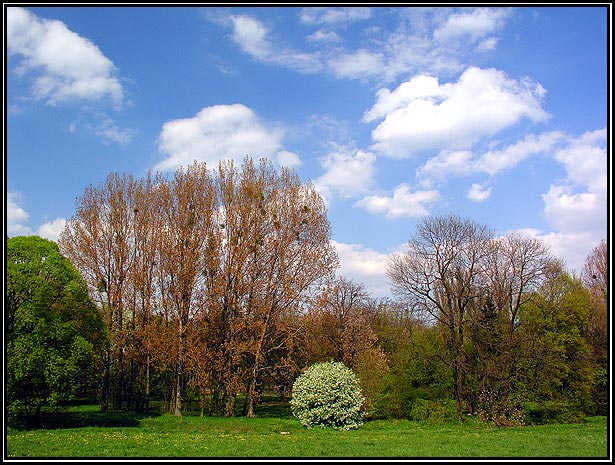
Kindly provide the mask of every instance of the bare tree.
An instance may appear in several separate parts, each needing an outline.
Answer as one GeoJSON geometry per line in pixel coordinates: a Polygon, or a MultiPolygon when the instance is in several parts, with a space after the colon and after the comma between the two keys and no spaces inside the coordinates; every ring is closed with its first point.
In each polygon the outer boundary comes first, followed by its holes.
{"type": "Polygon", "coordinates": [[[181,416],[182,408],[182,396],[185,383],[185,369],[187,346],[187,334],[189,323],[200,309],[194,305],[197,294],[202,291],[204,281],[203,270],[208,269],[207,262],[209,255],[207,249],[208,239],[215,233],[214,214],[217,210],[217,197],[215,193],[213,181],[204,163],[195,163],[185,169],[181,168],[176,171],[173,180],[158,187],[157,193],[160,197],[160,211],[163,221],[160,233],[159,255],[161,272],[165,290],[168,294],[167,304],[178,324],[178,358],[176,368],[175,402],[172,408],[175,415],[181,416]]]}
{"type": "Polygon", "coordinates": [[[583,269],[581,276],[584,286],[590,291],[591,299],[591,305],[588,317],[587,328],[587,335],[591,343],[597,362],[606,368],[607,359],[608,337],[607,315],[608,309],[607,305],[608,299],[608,253],[606,240],[602,240],[599,245],[595,247],[585,260],[583,269]]]}
{"type": "Polygon", "coordinates": [[[107,412],[109,401],[112,365],[117,367],[117,382],[114,402],[117,408],[122,408],[124,386],[124,349],[127,340],[125,314],[127,283],[130,268],[134,259],[133,224],[134,210],[132,206],[136,184],[133,177],[112,173],[107,178],[104,184],[97,188],[91,186],[85,189],[83,196],[78,199],[76,213],[68,222],[59,240],[59,244],[62,254],[69,258],[85,279],[95,300],[99,302],[110,336],[110,346],[104,357],[104,370],[102,378],[102,387],[101,410],[107,412]]]}
{"type": "Polygon", "coordinates": [[[458,417],[462,418],[464,380],[467,368],[464,347],[464,333],[467,320],[471,315],[470,309],[482,295],[482,273],[483,263],[488,253],[488,244],[493,234],[487,227],[470,220],[450,214],[427,217],[418,223],[416,234],[410,239],[405,253],[391,257],[387,272],[394,295],[408,302],[412,311],[429,315],[434,322],[444,328],[447,337],[448,355],[448,362],[452,370],[458,417]]]}
{"type": "Polygon", "coordinates": [[[376,346],[377,340],[370,321],[368,312],[369,300],[369,295],[363,284],[355,282],[345,277],[338,277],[327,285],[315,300],[315,304],[312,310],[312,322],[314,334],[314,343],[324,352],[336,361],[341,362],[354,369],[358,357],[363,351],[376,346]]]}
{"type": "Polygon", "coordinates": [[[595,247],[585,260],[582,275],[582,279],[584,284],[587,288],[598,292],[602,298],[607,299],[608,281],[608,255],[607,244],[605,240],[602,240],[599,245],[595,247]]]}
{"type": "Polygon", "coordinates": [[[279,349],[279,334],[281,318],[294,311],[315,283],[330,276],[338,265],[336,253],[330,243],[330,229],[323,201],[310,183],[302,184],[295,174],[285,168],[276,172],[268,161],[262,160],[257,167],[251,159],[245,159],[241,173],[235,173],[232,165],[222,165],[220,169],[220,193],[222,201],[225,235],[222,245],[224,259],[220,262],[223,268],[218,274],[224,277],[223,281],[220,307],[230,323],[230,329],[220,328],[228,333],[225,346],[232,353],[226,356],[229,362],[242,365],[245,370],[247,397],[246,414],[253,417],[259,397],[259,385],[269,352],[279,349]]]}
{"type": "Polygon", "coordinates": [[[483,284],[482,282],[483,295],[473,310],[472,325],[472,335],[477,352],[474,362],[477,366],[478,391],[481,412],[497,422],[507,422],[515,413],[515,406],[510,404],[511,397],[515,389],[516,370],[520,341],[516,334],[517,330],[523,323],[519,317],[519,312],[522,307],[544,283],[552,269],[557,266],[557,262],[550,253],[548,246],[539,239],[528,237],[514,233],[502,237],[494,238],[489,245],[488,251],[482,264],[483,284]]]}

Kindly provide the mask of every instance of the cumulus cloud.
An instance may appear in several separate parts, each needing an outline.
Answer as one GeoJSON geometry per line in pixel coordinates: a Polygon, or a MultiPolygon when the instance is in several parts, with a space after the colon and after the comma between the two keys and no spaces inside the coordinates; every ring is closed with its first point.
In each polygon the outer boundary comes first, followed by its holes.
{"type": "Polygon", "coordinates": [[[485,187],[480,184],[475,183],[471,185],[471,186],[468,192],[467,197],[471,200],[475,202],[482,202],[490,197],[492,188],[490,187],[485,187]]]}
{"type": "Polygon", "coordinates": [[[368,196],[355,203],[355,206],[361,207],[374,214],[384,214],[385,218],[392,219],[403,217],[421,217],[428,214],[427,207],[440,199],[439,193],[435,190],[420,190],[412,193],[410,187],[405,183],[398,186],[395,190],[392,196],[384,196],[374,195],[368,196]]]}
{"type": "Polygon", "coordinates": [[[7,236],[28,235],[32,234],[32,231],[28,225],[29,215],[19,204],[22,200],[21,195],[16,192],[7,192],[6,207],[7,236]]]}
{"type": "Polygon", "coordinates": [[[376,158],[374,154],[360,150],[342,147],[338,150],[329,154],[321,160],[321,166],[325,169],[325,173],[316,180],[314,184],[316,189],[328,204],[335,197],[340,197],[344,199],[350,198],[366,192],[372,184],[373,166],[376,158]]]}
{"type": "Polygon", "coordinates": [[[567,137],[564,145],[553,150],[552,157],[564,165],[567,175],[561,184],[552,184],[547,193],[543,194],[544,208],[544,215],[552,229],[549,233],[534,229],[523,229],[525,233],[543,239],[551,248],[554,255],[564,259],[569,269],[578,272],[582,270],[583,262],[600,241],[607,238],[607,221],[608,215],[607,194],[608,188],[607,169],[606,128],[585,133],[577,137],[567,137]]]}
{"type": "Polygon", "coordinates": [[[560,232],[571,232],[583,230],[606,230],[607,192],[608,183],[607,172],[606,128],[597,131],[589,132],[570,140],[568,144],[555,152],[554,158],[565,166],[567,175],[567,183],[559,185],[552,185],[547,193],[542,196],[545,203],[545,214],[551,225],[560,232]]]}
{"type": "Polygon", "coordinates": [[[54,220],[46,223],[45,223],[38,228],[36,234],[41,237],[46,238],[55,242],[59,240],[60,235],[64,229],[66,224],[66,219],[62,218],[58,218],[54,220]]]}
{"type": "Polygon", "coordinates": [[[376,104],[364,114],[364,122],[370,122],[380,118],[384,120],[372,131],[373,149],[387,156],[401,158],[409,157],[422,150],[433,149],[463,150],[469,148],[481,139],[495,134],[525,118],[537,122],[546,120],[549,115],[541,108],[541,100],[545,93],[544,87],[526,78],[520,81],[509,78],[500,70],[471,67],[466,70],[455,83],[439,84],[435,77],[421,76],[401,85],[393,91],[382,89],[378,91],[376,104]]]}
{"type": "Polygon", "coordinates": [[[375,297],[384,297],[390,294],[386,271],[389,258],[389,254],[379,252],[373,249],[367,248],[360,244],[348,244],[332,240],[331,243],[335,248],[340,261],[340,268],[338,271],[338,275],[349,278],[356,282],[363,283],[368,291],[375,297]]]}
{"type": "Polygon", "coordinates": [[[582,271],[584,262],[587,257],[591,252],[606,236],[597,235],[594,231],[566,232],[554,232],[546,233],[538,229],[532,228],[525,228],[512,231],[531,237],[542,240],[549,248],[554,257],[563,259],[567,270],[578,274],[582,271]]]}
{"type": "Polygon", "coordinates": [[[159,150],[168,156],[155,166],[155,170],[171,170],[183,165],[188,165],[195,160],[204,161],[214,166],[224,159],[243,160],[246,155],[256,158],[266,157],[286,166],[295,166],[301,163],[298,156],[281,148],[284,129],[260,120],[252,110],[241,104],[219,105],[204,108],[194,117],[169,121],[163,125],[158,141],[159,150]]]}
{"type": "Polygon", "coordinates": [[[285,150],[280,150],[275,156],[275,160],[279,166],[284,166],[289,168],[293,168],[301,165],[302,161],[298,155],[292,152],[285,150]]]}
{"type": "Polygon", "coordinates": [[[22,194],[15,192],[7,192],[6,209],[6,214],[7,228],[6,233],[8,237],[21,236],[27,236],[35,234],[42,237],[55,241],[59,240],[59,234],[63,231],[66,221],[64,218],[58,218],[42,225],[37,229],[36,233],[34,233],[28,224],[30,216],[24,208],[20,204],[23,200],[22,194]]]}
{"type": "Polygon", "coordinates": [[[78,100],[87,100],[94,101],[109,97],[117,108],[123,104],[124,93],[112,61],[105,56],[98,47],[89,40],[68,29],[64,23],[56,20],[41,19],[22,7],[7,7],[6,12],[6,42],[9,55],[17,55],[22,58],[16,72],[22,75],[32,75],[34,80],[32,87],[32,93],[34,97],[51,105],[78,100]]]}
{"type": "Polygon", "coordinates": [[[606,151],[607,134],[606,129],[601,129],[594,131],[588,132],[575,139],[570,140],[570,143],[556,152],[554,156],[556,160],[564,164],[569,178],[573,184],[585,186],[593,192],[605,193],[607,186],[606,151]]]}
{"type": "Polygon", "coordinates": [[[567,178],[563,184],[551,185],[549,191],[542,196],[545,203],[545,216],[551,225],[556,231],[566,234],[593,231],[596,236],[605,236],[607,223],[607,192],[608,188],[607,169],[606,129],[589,132],[569,141],[567,145],[555,152],[554,158],[565,166],[567,174],[567,178]]]}
{"type": "Polygon", "coordinates": [[[600,196],[593,192],[582,192],[574,193],[571,186],[556,186],[552,185],[547,193],[542,196],[545,203],[545,215],[551,225],[559,231],[573,232],[596,228],[601,226],[606,223],[606,204],[600,196]]]}

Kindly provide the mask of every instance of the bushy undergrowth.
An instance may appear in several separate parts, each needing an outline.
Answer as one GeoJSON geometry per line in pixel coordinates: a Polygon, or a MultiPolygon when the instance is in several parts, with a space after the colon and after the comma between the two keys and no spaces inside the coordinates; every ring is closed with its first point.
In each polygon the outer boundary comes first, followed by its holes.
{"type": "Polygon", "coordinates": [[[314,364],[298,377],[293,386],[291,405],[292,413],[302,424],[308,428],[318,427],[325,428],[329,427],[341,430],[356,429],[362,425],[364,412],[362,407],[364,400],[358,378],[350,369],[340,362],[325,362],[314,364]]]}

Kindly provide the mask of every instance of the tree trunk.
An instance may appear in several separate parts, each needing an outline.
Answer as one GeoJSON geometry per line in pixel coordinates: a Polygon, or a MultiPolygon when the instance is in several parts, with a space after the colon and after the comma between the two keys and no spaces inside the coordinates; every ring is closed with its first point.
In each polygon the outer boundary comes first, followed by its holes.
{"type": "Polygon", "coordinates": [[[236,399],[236,394],[232,394],[227,397],[226,401],[225,410],[225,416],[228,417],[234,417],[235,415],[236,399]]]}
{"type": "Polygon", "coordinates": [[[103,357],[104,361],[103,375],[102,379],[102,383],[101,390],[102,388],[101,397],[101,412],[105,413],[108,412],[109,400],[109,394],[110,372],[110,349],[108,349],[103,357]]]}
{"type": "Polygon", "coordinates": [[[146,370],[145,391],[145,404],[144,408],[146,413],[150,412],[149,411],[150,389],[150,359],[149,354],[147,354],[146,365],[146,370]]]}

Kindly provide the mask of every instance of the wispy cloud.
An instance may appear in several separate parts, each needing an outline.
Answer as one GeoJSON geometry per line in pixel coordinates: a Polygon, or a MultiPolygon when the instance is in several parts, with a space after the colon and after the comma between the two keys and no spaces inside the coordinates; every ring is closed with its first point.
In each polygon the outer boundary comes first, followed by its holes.
{"type": "Polygon", "coordinates": [[[372,15],[372,10],[367,7],[308,7],[302,9],[300,15],[301,22],[308,24],[325,24],[329,25],[334,24],[346,24],[369,19],[372,15]]]}
{"type": "MultiPolygon", "coordinates": [[[[380,83],[392,82],[400,76],[424,72],[451,77],[467,67],[465,61],[473,51],[489,53],[496,49],[499,36],[511,14],[509,8],[480,8],[463,10],[444,8],[331,8],[311,7],[300,10],[299,19],[302,26],[319,28],[305,36],[309,49],[304,50],[287,45],[285,39],[274,29],[275,25],[266,26],[261,20],[247,14],[231,15],[229,23],[232,29],[232,40],[255,59],[268,64],[285,67],[303,73],[328,73],[340,79],[355,79],[380,83]],[[353,49],[345,46],[344,34],[349,25],[368,19],[372,21],[353,49]],[[383,28],[379,26],[383,20],[397,22],[396,26],[383,28]]],[[[220,25],[224,22],[218,14],[208,18],[220,25]]]]}
{"type": "Polygon", "coordinates": [[[493,177],[500,173],[512,168],[524,160],[535,155],[553,153],[558,144],[566,140],[565,134],[560,131],[552,131],[539,134],[528,134],[522,139],[503,148],[488,151],[481,154],[467,150],[457,151],[443,151],[437,155],[428,159],[424,164],[417,169],[416,176],[422,184],[431,185],[433,181],[441,181],[454,176],[466,176],[476,174],[486,174],[493,177]]]}
{"type": "Polygon", "coordinates": [[[280,45],[269,38],[269,32],[263,23],[247,15],[234,15],[230,17],[233,29],[232,37],[234,42],[245,52],[260,61],[282,66],[287,67],[300,72],[311,73],[322,70],[322,64],[318,58],[313,54],[300,52],[280,45]]]}

